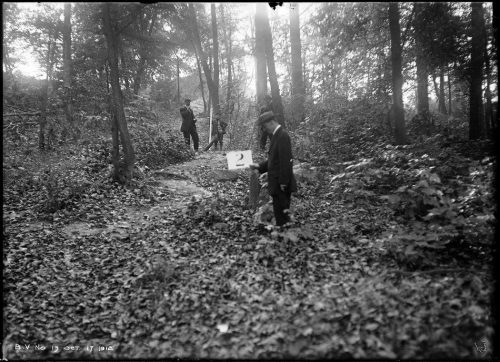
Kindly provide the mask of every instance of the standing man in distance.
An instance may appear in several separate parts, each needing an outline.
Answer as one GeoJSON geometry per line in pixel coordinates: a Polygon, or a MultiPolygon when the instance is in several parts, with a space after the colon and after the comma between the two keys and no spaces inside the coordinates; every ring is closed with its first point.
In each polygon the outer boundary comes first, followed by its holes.
{"type": "Polygon", "coordinates": [[[223,145],[223,137],[226,132],[227,124],[222,117],[220,111],[215,114],[213,121],[212,128],[212,136],[217,138],[214,144],[215,148],[216,151],[218,147],[219,144],[220,146],[220,151],[222,151],[223,145]]]}
{"type": "Polygon", "coordinates": [[[180,113],[182,117],[182,123],[180,129],[184,136],[186,144],[189,146],[190,144],[190,136],[193,140],[193,144],[195,152],[198,152],[199,144],[199,139],[196,127],[196,119],[193,111],[190,106],[191,99],[185,98],[185,105],[180,108],[180,113]]]}
{"type": "Polygon", "coordinates": [[[290,221],[289,211],[291,200],[291,193],[297,191],[297,186],[295,178],[293,174],[293,159],[290,138],[288,134],[275,119],[273,111],[268,111],[259,116],[258,122],[258,126],[262,127],[267,134],[271,135],[271,140],[268,155],[268,159],[258,164],[251,164],[250,169],[257,169],[261,174],[268,171],[268,191],[273,200],[273,208],[277,226],[281,226],[290,221]]]}

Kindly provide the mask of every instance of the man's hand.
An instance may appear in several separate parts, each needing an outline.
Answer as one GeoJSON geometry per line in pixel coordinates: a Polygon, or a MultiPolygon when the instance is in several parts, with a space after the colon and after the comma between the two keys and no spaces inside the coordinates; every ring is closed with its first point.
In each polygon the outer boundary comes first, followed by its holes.
{"type": "Polygon", "coordinates": [[[284,193],[285,191],[287,187],[288,186],[284,184],[280,184],[280,188],[284,193]]]}
{"type": "Polygon", "coordinates": [[[259,165],[255,163],[251,163],[250,165],[249,163],[249,167],[251,170],[255,170],[258,169],[259,165]]]}

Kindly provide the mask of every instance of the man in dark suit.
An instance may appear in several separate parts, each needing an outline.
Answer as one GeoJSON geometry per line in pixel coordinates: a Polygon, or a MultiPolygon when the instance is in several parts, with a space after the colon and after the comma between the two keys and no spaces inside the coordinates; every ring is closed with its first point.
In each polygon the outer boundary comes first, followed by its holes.
{"type": "Polygon", "coordinates": [[[197,152],[199,147],[199,139],[196,127],[196,119],[194,113],[190,107],[191,100],[186,98],[185,101],[185,105],[180,108],[180,112],[182,117],[182,123],[180,129],[184,136],[186,144],[189,146],[190,144],[190,136],[193,140],[193,144],[195,152],[197,152]]]}
{"type": "Polygon", "coordinates": [[[258,120],[258,125],[264,129],[264,131],[271,135],[271,140],[268,155],[268,159],[258,164],[251,164],[250,169],[256,169],[261,173],[268,172],[268,190],[273,200],[273,207],[277,226],[281,226],[290,221],[289,211],[291,199],[291,193],[297,191],[297,186],[295,178],[293,174],[293,159],[290,138],[288,134],[276,120],[272,111],[261,114],[258,120]]]}

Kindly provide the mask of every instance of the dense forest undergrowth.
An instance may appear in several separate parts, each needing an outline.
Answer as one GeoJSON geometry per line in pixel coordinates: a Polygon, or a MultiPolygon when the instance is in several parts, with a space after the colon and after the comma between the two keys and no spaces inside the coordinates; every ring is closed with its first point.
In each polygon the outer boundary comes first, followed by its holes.
{"type": "MultiPolygon", "coordinates": [[[[246,170],[225,178],[216,175],[226,168],[224,153],[209,151],[195,156],[184,144],[175,119],[146,118],[129,123],[138,158],[134,180],[127,187],[111,182],[110,140],[104,123],[88,118],[77,127],[77,140],[63,139],[60,131],[52,150],[36,150],[37,132],[27,124],[4,125],[4,229],[4,355],[8,358],[146,358],[169,357],[213,358],[476,358],[491,356],[492,320],[491,309],[494,224],[493,174],[496,162],[491,141],[461,141],[438,134],[406,146],[393,146],[374,137],[343,132],[322,144],[323,131],[307,147],[299,144],[307,135],[299,130],[292,135],[297,142],[299,191],[292,199],[294,223],[285,231],[270,226],[263,212],[255,214],[246,205],[249,178],[246,170]],[[185,182],[186,188],[172,188],[169,179],[185,182]],[[46,350],[34,350],[34,344],[47,346],[46,350]],[[62,350],[66,346],[78,346],[80,350],[62,350]]],[[[207,123],[199,119],[200,134],[207,135],[207,123]]]]}
{"type": "MultiPolygon", "coordinates": [[[[494,174],[497,160],[492,140],[498,140],[498,79],[496,24],[492,2],[394,2],[254,3],[45,3],[3,3],[3,305],[2,360],[178,358],[474,359],[498,357],[497,307],[493,298],[496,209],[494,174]],[[257,117],[270,110],[290,136],[299,191],[292,197],[292,224],[283,229],[274,227],[272,206],[250,170],[228,171],[225,151],[251,149],[256,163],[266,156],[258,147],[257,117]],[[179,107],[190,98],[203,151],[211,136],[224,133],[224,151],[193,152],[183,141],[179,107]]],[[[194,119],[187,117],[183,129],[193,130],[194,119]]]]}

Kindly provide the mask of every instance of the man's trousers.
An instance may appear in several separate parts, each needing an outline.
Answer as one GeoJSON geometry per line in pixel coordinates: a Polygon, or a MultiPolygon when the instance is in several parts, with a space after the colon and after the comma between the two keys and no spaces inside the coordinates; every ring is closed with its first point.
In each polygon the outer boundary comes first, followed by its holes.
{"type": "Polygon", "coordinates": [[[291,199],[291,192],[285,192],[280,189],[277,195],[272,195],[273,203],[273,208],[277,226],[281,226],[290,221],[290,217],[288,212],[290,207],[291,199]],[[284,210],[288,210],[285,214],[284,210]]]}
{"type": "Polygon", "coordinates": [[[189,131],[183,131],[185,142],[189,147],[190,143],[190,136],[193,140],[194,151],[198,151],[199,145],[199,139],[196,127],[197,126],[193,126],[189,131]]]}

